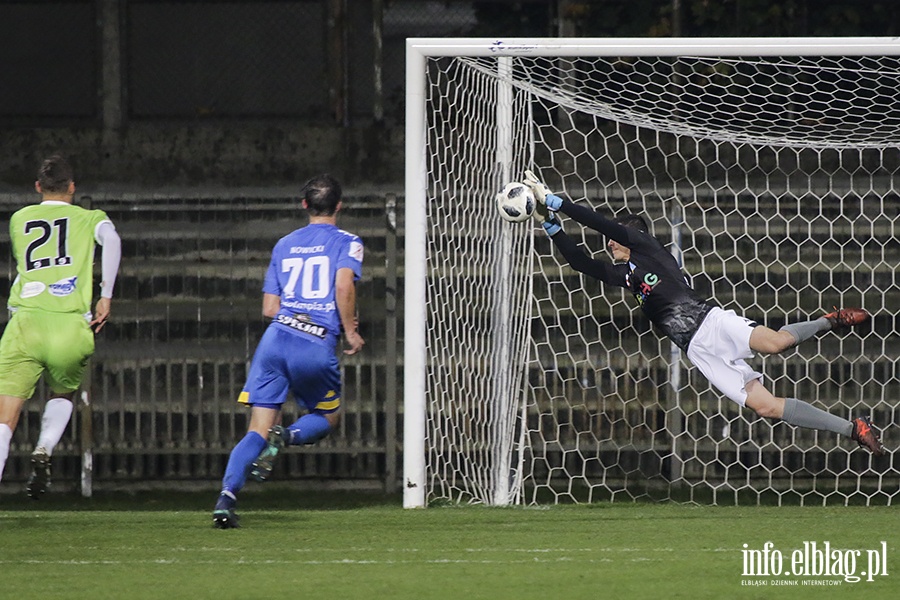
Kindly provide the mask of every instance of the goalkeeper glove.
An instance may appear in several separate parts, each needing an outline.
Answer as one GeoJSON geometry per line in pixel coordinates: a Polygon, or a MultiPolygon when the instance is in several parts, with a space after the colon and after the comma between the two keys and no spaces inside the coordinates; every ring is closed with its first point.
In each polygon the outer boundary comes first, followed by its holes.
{"type": "Polygon", "coordinates": [[[540,182],[532,171],[526,170],[523,182],[531,188],[535,197],[541,205],[545,205],[549,210],[554,212],[558,211],[561,207],[563,199],[551,193],[549,189],[541,182],[540,182]]]}
{"type": "Polygon", "coordinates": [[[541,203],[538,203],[533,214],[534,218],[539,221],[541,225],[544,229],[548,236],[552,236],[562,230],[561,224],[555,213],[551,213],[546,205],[541,203]]]}

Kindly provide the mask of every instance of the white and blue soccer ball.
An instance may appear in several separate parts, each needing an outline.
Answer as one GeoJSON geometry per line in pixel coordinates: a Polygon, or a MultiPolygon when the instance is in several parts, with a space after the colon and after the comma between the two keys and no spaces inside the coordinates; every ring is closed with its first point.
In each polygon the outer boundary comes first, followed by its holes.
{"type": "Polygon", "coordinates": [[[505,220],[511,222],[523,222],[530,218],[534,212],[536,205],[536,200],[530,187],[520,182],[512,182],[507,184],[496,196],[497,206],[501,217],[505,220]]]}

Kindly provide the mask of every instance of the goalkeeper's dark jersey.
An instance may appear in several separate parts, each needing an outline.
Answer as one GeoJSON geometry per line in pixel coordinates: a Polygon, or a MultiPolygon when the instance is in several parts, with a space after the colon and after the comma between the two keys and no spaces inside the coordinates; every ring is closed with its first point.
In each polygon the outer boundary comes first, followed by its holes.
{"type": "Polygon", "coordinates": [[[551,238],[572,268],[608,284],[629,289],[648,318],[681,349],[686,351],[691,339],[712,307],[691,288],[675,259],[653,235],[616,223],[587,208],[565,200],[559,211],[630,249],[630,260],[623,265],[592,259],[562,230],[551,238]]]}

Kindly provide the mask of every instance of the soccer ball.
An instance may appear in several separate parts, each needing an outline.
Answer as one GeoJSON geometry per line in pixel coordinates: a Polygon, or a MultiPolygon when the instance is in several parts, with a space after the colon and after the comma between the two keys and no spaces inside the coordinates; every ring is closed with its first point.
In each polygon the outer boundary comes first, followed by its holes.
{"type": "Polygon", "coordinates": [[[497,206],[501,217],[505,220],[511,222],[522,222],[530,218],[534,212],[536,204],[536,200],[530,187],[520,182],[510,182],[496,195],[497,206]]]}

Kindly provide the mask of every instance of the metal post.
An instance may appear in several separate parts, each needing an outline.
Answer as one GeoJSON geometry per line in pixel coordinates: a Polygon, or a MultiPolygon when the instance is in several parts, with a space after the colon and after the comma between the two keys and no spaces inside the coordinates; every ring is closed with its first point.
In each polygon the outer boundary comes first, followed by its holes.
{"type": "Polygon", "coordinates": [[[101,47],[101,73],[98,91],[101,103],[101,118],[102,122],[101,147],[102,172],[112,176],[118,169],[121,152],[121,139],[123,124],[123,91],[121,65],[121,23],[120,2],[116,0],[99,0],[101,47]]]}
{"type": "MultiPolygon", "coordinates": [[[[493,446],[491,472],[491,505],[510,505],[510,478],[512,442],[509,418],[511,405],[515,400],[510,377],[511,310],[508,300],[510,296],[511,280],[512,224],[503,222],[499,240],[494,272],[495,296],[493,315],[493,408],[495,412],[491,434],[493,446]]],[[[499,57],[498,62],[498,71],[496,121],[496,161],[501,183],[511,181],[513,125],[513,90],[507,79],[512,71],[512,57],[499,57]]]]}
{"type": "Polygon", "coordinates": [[[681,0],[671,0],[672,20],[672,37],[679,37],[682,35],[683,27],[682,13],[681,0]]]}
{"type": "Polygon", "coordinates": [[[396,209],[397,199],[395,194],[387,194],[385,199],[386,237],[385,311],[386,315],[385,401],[384,411],[385,419],[385,493],[393,493],[397,487],[397,450],[398,446],[397,433],[398,401],[397,378],[398,357],[397,352],[397,325],[396,306],[397,284],[397,216],[396,209]]]}
{"type": "MultiPolygon", "coordinates": [[[[86,389],[81,392],[81,404],[79,408],[81,423],[81,432],[80,440],[82,461],[81,470],[81,493],[83,497],[92,497],[93,455],[93,439],[92,412],[89,393],[86,389]]],[[[91,364],[89,364],[86,372],[90,372],[91,364]]],[[[87,381],[85,387],[89,388],[87,381]]]]}
{"type": "Polygon", "coordinates": [[[328,44],[330,51],[328,63],[329,69],[329,89],[335,123],[346,126],[347,122],[347,107],[346,88],[348,83],[347,79],[346,56],[346,33],[347,25],[345,0],[329,0],[328,5],[328,15],[327,19],[328,33],[328,44]]]}
{"type": "MultiPolygon", "coordinates": [[[[680,436],[684,433],[683,411],[680,405],[681,371],[681,350],[674,342],[670,342],[669,381],[668,400],[666,414],[666,428],[671,438],[671,447],[670,482],[680,487],[683,474],[683,461],[680,455],[679,444],[680,436]]],[[[669,215],[671,226],[671,253],[680,267],[683,265],[681,227],[683,223],[682,207],[677,196],[672,201],[669,215]]]]}
{"type": "Polygon", "coordinates": [[[384,4],[383,0],[374,0],[372,9],[373,11],[373,89],[373,115],[375,123],[382,123],[384,116],[383,77],[383,22],[384,4]]]}
{"type": "Polygon", "coordinates": [[[407,40],[406,64],[405,193],[404,312],[404,413],[403,456],[404,469],[403,482],[403,507],[408,508],[425,507],[426,475],[425,450],[426,422],[426,372],[427,348],[426,337],[427,315],[426,309],[427,295],[427,163],[425,154],[427,81],[426,74],[427,65],[425,56],[407,40]]]}

